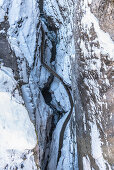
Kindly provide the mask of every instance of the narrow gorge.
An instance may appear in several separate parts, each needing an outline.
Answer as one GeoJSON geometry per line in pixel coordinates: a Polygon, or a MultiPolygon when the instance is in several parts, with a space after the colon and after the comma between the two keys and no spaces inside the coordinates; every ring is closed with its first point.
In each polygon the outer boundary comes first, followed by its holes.
{"type": "Polygon", "coordinates": [[[0,170],[92,170],[114,170],[114,85],[113,81],[114,77],[114,0],[20,0],[0,0],[0,109],[0,135],[1,139],[0,144],[0,170]]]}

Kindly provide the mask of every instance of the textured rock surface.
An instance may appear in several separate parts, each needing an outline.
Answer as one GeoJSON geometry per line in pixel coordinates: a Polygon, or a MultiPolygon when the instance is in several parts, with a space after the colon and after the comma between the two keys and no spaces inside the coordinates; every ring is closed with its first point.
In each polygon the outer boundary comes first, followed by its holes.
{"type": "Polygon", "coordinates": [[[102,30],[104,30],[104,31],[109,33],[112,39],[114,40],[114,28],[113,30],[114,26],[114,1],[112,0],[107,1],[103,0],[95,0],[97,1],[92,1],[91,6],[90,5],[91,10],[96,17],[97,17],[99,21],[99,25],[100,25],[102,30]]]}
{"type": "MultiPolygon", "coordinates": [[[[113,145],[114,141],[113,133],[114,127],[114,99],[113,78],[114,50],[114,45],[112,39],[114,39],[113,10],[114,3],[113,0],[108,1],[100,0],[84,0],[82,1],[76,0],[8,0],[0,0],[0,58],[5,66],[9,67],[13,70],[14,76],[17,81],[18,90],[24,101],[31,120],[34,124],[38,137],[38,145],[33,149],[34,155],[34,159],[29,157],[33,164],[37,163],[37,168],[44,170],[74,170],[82,169],[88,170],[93,169],[98,170],[113,169],[114,155],[113,145]],[[61,156],[57,165],[60,132],[64,122],[70,110],[70,104],[67,92],[59,79],[58,79],[45,68],[41,63],[42,43],[42,34],[44,30],[45,37],[43,47],[44,49],[43,54],[46,64],[52,68],[63,80],[69,87],[73,97],[75,106],[69,122],[65,128],[63,144],[61,152],[61,156]]],[[[23,167],[19,166],[20,169],[27,169],[28,164],[23,167]]],[[[34,164],[34,170],[36,167],[34,164]]]]}
{"type": "Polygon", "coordinates": [[[73,77],[74,85],[74,95],[76,102],[76,103],[77,131],[78,152],[79,156],[79,165],[81,169],[92,169],[90,168],[99,169],[113,169],[114,156],[113,145],[114,138],[113,134],[114,120],[113,116],[114,112],[113,79],[113,75],[114,53],[114,46],[113,42],[110,37],[111,36],[113,39],[113,25],[109,21],[109,17],[113,19],[113,13],[106,13],[107,10],[113,11],[113,1],[88,1],[85,0],[78,4],[77,8],[80,9],[78,14],[75,17],[75,21],[80,21],[75,24],[75,31],[78,32],[75,38],[76,51],[77,53],[75,57],[75,65],[72,61],[72,66],[74,69],[73,74],[77,74],[77,77],[73,77]],[[103,2],[104,2],[104,11],[102,6],[103,2]],[[77,91],[76,88],[76,83],[77,85],[77,91]],[[108,33],[111,35],[109,37],[108,33]],[[90,12],[93,11],[93,14],[90,12]]]}

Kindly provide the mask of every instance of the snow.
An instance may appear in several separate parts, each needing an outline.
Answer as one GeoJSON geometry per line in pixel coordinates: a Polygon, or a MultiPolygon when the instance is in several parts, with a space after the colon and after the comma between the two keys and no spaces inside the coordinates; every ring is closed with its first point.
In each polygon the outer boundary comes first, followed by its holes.
{"type": "Polygon", "coordinates": [[[89,31],[92,25],[93,24],[95,31],[97,35],[98,40],[100,44],[100,47],[101,53],[105,55],[105,54],[109,54],[109,58],[113,60],[114,58],[114,43],[110,37],[108,33],[106,33],[102,30],[101,29],[99,25],[98,19],[91,13],[90,9],[87,4],[87,0],[84,1],[84,6],[83,8],[85,12],[84,16],[82,18],[81,23],[83,26],[85,30],[87,30],[89,36],[89,31]]]}
{"type": "Polygon", "coordinates": [[[56,37],[60,40],[56,47],[56,60],[55,64],[56,68],[56,72],[61,76],[66,83],[71,84],[71,66],[70,59],[74,54],[75,56],[75,49],[73,33],[73,5],[72,1],[69,1],[69,2],[65,0],[55,2],[57,1],[55,0],[47,0],[45,1],[44,2],[44,8],[46,15],[52,18],[57,27],[59,27],[58,33],[58,37],[56,37]],[[63,7],[64,9],[65,10],[63,14],[61,13],[60,12],[60,8],[63,7]],[[65,16],[65,20],[63,22],[63,19],[65,16]],[[63,6],[64,3],[64,8],[63,6]]]}
{"type": "Polygon", "coordinates": [[[0,34],[4,34],[5,32],[4,28],[3,30],[0,30],[0,34]]]}
{"type": "Polygon", "coordinates": [[[0,0],[0,6],[2,6],[4,1],[5,0],[0,0]]]}
{"type": "Polygon", "coordinates": [[[10,25],[14,25],[17,20],[18,22],[18,18],[20,18],[19,14],[20,10],[20,6],[21,0],[14,0],[13,2],[12,0],[11,8],[9,12],[9,23],[10,25]],[[15,15],[14,16],[14,14],[15,14],[15,15]]]}
{"type": "Polygon", "coordinates": [[[77,145],[74,146],[74,144],[71,138],[70,123],[68,123],[65,130],[64,137],[63,146],[61,151],[61,155],[60,159],[58,163],[57,170],[59,170],[63,169],[68,170],[73,169],[73,165],[74,166],[76,170],[78,170],[78,160],[77,156],[78,158],[77,153],[77,145]],[[72,154],[74,153],[74,148],[75,150],[75,158],[72,158],[72,154]]]}
{"type": "Polygon", "coordinates": [[[71,81],[69,76],[67,76],[71,74],[71,67],[70,58],[67,54],[64,58],[64,62],[63,73],[64,80],[69,84],[71,84],[71,81]]]}
{"type": "Polygon", "coordinates": [[[38,21],[38,15],[39,13],[38,8],[36,11],[37,4],[35,0],[31,1],[32,0],[27,0],[24,2],[21,0],[20,0],[11,1],[11,2],[9,10],[8,20],[10,25],[10,27],[8,31],[9,39],[10,44],[11,42],[11,46],[14,50],[16,54],[16,56],[20,56],[18,57],[23,58],[25,57],[29,64],[29,66],[32,66],[34,57],[34,53],[36,40],[36,29],[38,21]],[[14,32],[18,32],[18,34],[16,33],[14,32]]]}
{"type": "Polygon", "coordinates": [[[23,170],[37,170],[37,168],[35,164],[34,159],[33,152],[26,151],[22,153],[18,151],[12,150],[8,150],[6,151],[2,150],[1,153],[3,154],[0,154],[0,170],[6,169],[9,170],[13,170],[18,168],[19,170],[22,169],[23,166],[23,170]]]}
{"type": "Polygon", "coordinates": [[[45,0],[43,6],[45,11],[47,15],[52,17],[54,21],[54,24],[55,22],[58,27],[59,25],[59,23],[63,23],[63,19],[60,13],[59,7],[57,2],[55,1],[57,0],[45,0]]]}
{"type": "MultiPolygon", "coordinates": [[[[54,23],[57,28],[59,28],[57,34],[57,42],[58,40],[56,47],[56,59],[54,63],[54,67],[57,74],[62,77],[63,80],[66,84],[71,85],[71,62],[70,64],[71,58],[75,57],[75,49],[73,31],[72,26],[73,28],[73,2],[70,0],[69,1],[65,0],[58,1],[54,0],[45,0],[44,3],[44,10],[47,16],[49,16],[54,23]]],[[[60,160],[57,169],[66,169],[68,170],[73,168],[73,165],[70,164],[75,164],[73,159],[72,156],[77,146],[71,142],[70,137],[71,137],[69,124],[68,123],[65,133],[63,144],[62,152],[60,160]],[[70,146],[73,147],[73,145],[75,145],[75,149],[70,154],[70,146]]],[[[51,85],[51,86],[50,90],[52,94],[52,104],[56,106],[57,110],[59,108],[58,103],[60,104],[61,108],[65,110],[65,111],[69,111],[70,109],[70,104],[68,95],[64,87],[61,83],[56,77],[51,85]]],[[[49,169],[56,169],[57,154],[59,139],[60,130],[65,119],[68,113],[66,114],[65,112],[65,114],[60,120],[57,124],[56,128],[53,134],[53,137],[51,146],[49,166],[49,169]]],[[[75,158],[77,159],[77,151],[74,153],[76,154],[75,158]]],[[[79,167],[75,166],[74,167],[78,169],[78,168],[79,167]]]]}
{"type": "Polygon", "coordinates": [[[4,67],[2,66],[0,70],[0,91],[3,91],[12,92],[13,90],[16,86],[16,82],[14,78],[13,77],[13,73],[11,69],[9,68],[4,67]]]}
{"type": "Polygon", "coordinates": [[[83,170],[91,170],[90,161],[88,157],[83,157],[83,170]]]}
{"type": "Polygon", "coordinates": [[[63,109],[65,110],[65,111],[70,109],[70,104],[68,95],[64,87],[61,82],[54,82],[53,84],[52,82],[51,89],[53,91],[53,95],[55,96],[57,102],[61,104],[63,109]]]}
{"type": "Polygon", "coordinates": [[[65,167],[65,169],[68,170],[71,168],[70,165],[70,158],[69,154],[70,156],[69,151],[67,153],[67,151],[69,147],[70,133],[70,130],[68,129],[69,127],[69,123],[66,128],[67,133],[64,134],[68,136],[65,136],[65,137],[62,150],[61,152],[61,156],[57,167],[57,170],[59,170],[61,169],[62,166],[64,170],[65,167]],[[68,138],[69,138],[69,139],[65,139],[68,138]]]}
{"type": "Polygon", "coordinates": [[[49,163],[48,167],[49,165],[49,169],[56,169],[57,160],[58,152],[59,138],[60,132],[63,124],[68,114],[68,113],[64,115],[60,120],[57,125],[55,130],[53,134],[53,139],[51,145],[51,150],[50,154],[51,152],[50,158],[51,158],[49,162],[49,163]]]}
{"type": "MultiPolygon", "coordinates": [[[[88,114],[90,114],[93,122],[89,122],[89,123],[91,127],[91,152],[92,156],[94,159],[100,170],[104,170],[107,169],[106,164],[110,170],[110,166],[103,156],[102,146],[101,137],[99,130],[96,123],[96,118],[102,130],[103,130],[102,124],[100,122],[103,117],[103,115],[102,108],[104,103],[106,108],[107,107],[107,103],[106,102],[102,102],[103,98],[106,99],[106,96],[101,97],[100,89],[100,85],[102,85],[98,82],[101,80],[106,86],[110,87],[110,83],[106,75],[107,74],[103,75],[103,73],[101,70],[102,67],[107,73],[107,66],[103,62],[101,57],[102,54],[105,60],[105,56],[108,56],[106,60],[112,61],[114,58],[114,43],[110,37],[109,34],[101,30],[98,19],[92,14],[89,5],[90,5],[92,1],[90,0],[85,0],[81,2],[81,6],[83,14],[81,21],[82,29],[82,34],[83,34],[87,35],[89,40],[85,40],[81,39],[80,47],[81,47],[83,55],[84,61],[84,73],[89,76],[84,76],[84,81],[85,85],[89,88],[87,91],[87,96],[89,97],[90,101],[91,102],[87,105],[90,105],[90,109],[88,109],[88,114]],[[90,75],[88,75],[89,71],[93,71],[97,73],[98,77],[98,79],[94,79],[94,77],[90,75]],[[90,41],[90,39],[92,35],[90,31],[92,27],[96,35],[96,37],[94,40],[90,41]],[[91,94],[95,94],[95,101],[91,98],[91,94]],[[96,111],[98,113],[97,118],[95,115],[96,111]],[[93,45],[91,48],[91,43],[93,43],[93,45]],[[99,46],[95,46],[94,43],[98,45],[99,46]],[[99,109],[97,107],[101,108],[101,110],[97,110],[99,109]]],[[[89,158],[87,155],[83,158],[83,166],[85,170],[90,170],[91,168],[91,164],[89,158]]],[[[85,126],[85,117],[83,117],[84,119],[84,128],[85,126]]]]}
{"type": "Polygon", "coordinates": [[[71,84],[71,64],[70,60],[71,58],[75,53],[75,49],[73,36],[72,27],[72,23],[68,24],[67,22],[67,26],[62,25],[59,31],[59,37],[60,41],[58,45],[57,43],[57,47],[56,62],[56,72],[60,75],[62,76],[63,80],[69,84],[71,84]]]}
{"type": "Polygon", "coordinates": [[[25,153],[26,156],[29,156],[24,166],[26,167],[30,164],[36,166],[33,160],[32,162],[31,159],[34,160],[33,153],[30,151],[36,146],[37,140],[34,125],[32,124],[28,115],[28,113],[24,105],[22,104],[24,103],[22,99],[19,95],[18,88],[16,91],[15,88],[17,87],[17,83],[14,79],[13,77],[13,73],[11,69],[2,66],[0,70],[0,121],[0,169],[3,169],[6,165],[7,164],[11,167],[18,164],[19,167],[21,162],[25,163],[23,161],[20,157],[25,153]],[[31,156],[28,155],[31,153],[31,156]],[[11,158],[14,157],[14,159],[11,158]]]}
{"type": "Polygon", "coordinates": [[[101,142],[99,136],[100,138],[100,135],[96,125],[96,123],[92,124],[91,125],[91,137],[92,145],[91,143],[92,150],[92,154],[95,159],[97,164],[98,164],[100,169],[104,169],[105,170],[106,168],[106,166],[103,159],[101,147],[101,142]]]}
{"type": "MultiPolygon", "coordinates": [[[[27,61],[30,68],[32,68],[34,58],[34,54],[36,39],[36,28],[38,21],[39,12],[35,0],[11,0],[10,2],[8,18],[10,26],[8,31],[9,41],[13,50],[14,50],[17,57],[19,57],[18,63],[21,59],[22,63],[18,64],[20,70],[20,75],[27,84],[29,80],[29,85],[24,85],[22,88],[24,101],[28,110],[33,113],[32,92],[34,97],[34,102],[37,107],[36,120],[38,124],[37,127],[43,126],[42,141],[45,140],[46,135],[45,135],[47,120],[48,116],[53,113],[46,104],[38,88],[38,85],[43,87],[50,74],[44,67],[40,68],[41,64],[39,60],[38,63],[37,68],[34,69],[35,73],[32,78],[31,83],[27,76],[27,61]],[[17,23],[21,21],[21,24],[17,23]]],[[[37,141],[34,127],[29,118],[28,113],[24,105],[24,103],[17,89],[17,82],[14,80],[12,70],[4,67],[0,71],[0,108],[2,108],[0,111],[0,133],[1,137],[0,146],[0,168],[3,169],[6,165],[6,161],[12,168],[15,164],[20,170],[22,162],[24,166],[23,170],[32,170],[32,168],[37,169],[35,165],[33,153],[31,151],[35,146],[37,141]],[[25,153],[26,157],[26,160],[23,159],[25,153]]],[[[63,79],[67,83],[71,85],[71,68],[70,57],[75,59],[74,38],[73,40],[72,24],[73,6],[70,0],[69,1],[63,0],[44,0],[44,9],[47,16],[50,16],[53,21],[59,29],[58,36],[59,41],[57,45],[57,51],[55,65],[56,71],[63,79]],[[61,14],[58,4],[65,9],[63,14],[61,14]],[[63,17],[63,16],[65,17],[65,22],[63,17]]],[[[99,60],[94,59],[88,60],[86,70],[96,70],[97,67],[98,74],[100,77],[100,71],[101,65],[100,58],[100,54],[107,54],[107,52],[112,60],[114,56],[114,45],[109,35],[101,30],[98,21],[90,11],[88,4],[91,4],[92,0],[84,0],[84,10],[86,10],[81,22],[83,26],[88,33],[92,25],[93,24],[98,37],[94,40],[100,42],[100,49],[93,47],[93,52],[94,50],[99,60]]],[[[91,124],[91,141],[92,155],[95,159],[99,167],[104,170],[106,169],[105,163],[108,163],[103,159],[101,146],[100,135],[95,122],[91,124]]],[[[62,168],[68,170],[70,169],[71,157],[73,157],[69,154],[70,136],[70,126],[68,123],[65,133],[61,157],[57,168],[58,170],[62,168]]],[[[61,104],[63,109],[69,110],[70,106],[67,94],[62,84],[56,79],[51,86],[51,90],[57,102],[61,104]]],[[[51,158],[49,164],[50,169],[54,169],[56,165],[60,131],[68,113],[63,116],[63,117],[58,123],[53,135],[53,139],[51,147],[51,158]]],[[[91,93],[96,93],[97,98],[100,99],[98,84],[93,80],[89,80],[85,78],[84,81],[89,87],[91,93]]],[[[90,160],[86,155],[83,159],[84,170],[90,170],[90,160]]],[[[84,53],[84,57],[89,57],[84,41],[82,39],[80,46],[84,53]]],[[[4,20],[5,11],[0,7],[0,23],[4,20]]],[[[92,108],[92,112],[95,113],[95,106],[93,101],[91,101],[92,108]]],[[[84,126],[86,131],[86,119],[84,114],[84,126]]],[[[0,0],[0,6],[7,1],[0,0]]],[[[109,85],[107,77],[105,77],[107,85],[109,85]]],[[[90,44],[88,44],[89,52],[91,49],[90,44]]],[[[44,148],[42,146],[41,151],[42,152],[44,148]]],[[[47,53],[50,53],[47,48],[47,53]]]]}
{"type": "MultiPolygon", "coordinates": [[[[4,21],[5,11],[0,7],[0,22],[3,22],[4,21]]],[[[1,3],[1,2],[0,2],[1,3]]],[[[1,6],[1,5],[0,6],[1,6]]]]}
{"type": "Polygon", "coordinates": [[[1,135],[0,147],[7,149],[16,149],[20,151],[24,150],[25,149],[32,149],[36,144],[36,138],[35,131],[34,127],[30,121],[28,114],[24,106],[20,104],[16,103],[15,99],[12,97],[11,99],[11,94],[6,92],[0,92],[0,109],[1,107],[0,116],[0,137],[1,135]],[[7,104],[5,108],[5,106],[6,102],[7,104]]]}
{"type": "MultiPolygon", "coordinates": [[[[96,122],[92,123],[90,123],[91,127],[91,143],[92,155],[96,162],[100,170],[106,170],[107,168],[106,169],[106,164],[109,164],[104,160],[103,156],[101,146],[100,134],[97,127],[96,122]]],[[[109,168],[111,170],[110,165],[109,168]]]]}
{"type": "MultiPolygon", "coordinates": [[[[69,1],[69,2],[65,0],[55,2],[57,1],[54,0],[48,0],[44,1],[44,9],[47,16],[51,17],[54,23],[59,29],[57,35],[57,39],[58,41],[56,47],[56,59],[54,65],[54,66],[56,69],[56,73],[63,78],[63,80],[67,85],[71,85],[71,65],[70,61],[71,57],[75,54],[75,50],[73,34],[72,27],[73,23],[72,14],[73,16],[72,10],[73,12],[73,6],[72,1],[69,1]],[[59,9],[62,7],[65,9],[63,14],[61,10],[59,9]],[[63,19],[66,18],[65,20],[63,19]]],[[[56,79],[54,79],[54,81],[51,85],[50,91],[52,92],[52,104],[56,106],[58,108],[57,104],[55,103],[60,103],[60,106],[66,111],[68,111],[70,107],[69,103],[69,99],[66,91],[60,81],[56,79]]],[[[48,51],[47,57],[50,55],[48,51]]],[[[41,70],[41,74],[42,76],[42,72],[41,70]]],[[[45,75],[46,77],[46,72],[45,75]]]]}
{"type": "Polygon", "coordinates": [[[58,152],[59,138],[60,132],[63,124],[65,120],[68,115],[69,112],[67,113],[61,118],[57,124],[56,129],[54,131],[52,139],[53,138],[51,145],[51,148],[50,153],[51,153],[49,162],[48,167],[50,169],[55,169],[60,170],[64,169],[68,170],[73,168],[73,164],[76,169],[77,170],[78,170],[78,163],[77,159],[78,161],[77,154],[77,145],[75,145],[74,144],[72,140],[71,139],[70,123],[67,124],[64,135],[63,147],[62,147],[60,160],[59,160],[57,168],[56,168],[58,152]],[[73,157],[72,159],[72,156],[73,152],[75,147],[75,161],[73,157]],[[73,144],[74,145],[74,149],[73,146],[73,144]]]}
{"type": "Polygon", "coordinates": [[[80,47],[82,50],[84,54],[84,56],[88,56],[88,50],[86,49],[84,41],[83,41],[81,38],[80,47]]]}

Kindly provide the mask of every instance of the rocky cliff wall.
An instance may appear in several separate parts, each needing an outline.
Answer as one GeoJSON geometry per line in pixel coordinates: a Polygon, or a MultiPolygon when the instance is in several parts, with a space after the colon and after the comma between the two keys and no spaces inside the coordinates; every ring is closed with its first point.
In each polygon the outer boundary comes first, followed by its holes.
{"type": "MultiPolygon", "coordinates": [[[[0,56],[4,65],[11,68],[13,70],[15,79],[17,80],[19,93],[23,97],[25,105],[28,111],[29,116],[35,127],[38,138],[38,142],[35,148],[33,148],[34,158],[37,168],[44,170],[68,169],[75,170],[79,169],[82,170],[98,169],[102,170],[109,169],[113,169],[113,120],[113,73],[114,45],[112,40],[113,38],[113,1],[97,1],[86,0],[82,1],[74,0],[37,0],[39,1],[24,0],[4,1],[6,0],[0,2],[0,9],[1,13],[0,20],[0,35],[1,39],[0,44],[0,56]],[[64,123],[69,114],[72,107],[69,98],[69,92],[73,100],[73,111],[67,122],[64,126],[64,123]],[[42,56],[45,63],[44,65],[42,62],[42,56]],[[63,136],[61,139],[61,131],[63,136]]],[[[25,163],[25,168],[27,167],[25,163]]]]}
{"type": "Polygon", "coordinates": [[[77,135],[78,150],[79,160],[79,165],[80,169],[114,169],[113,161],[113,153],[113,137],[114,139],[113,133],[114,121],[113,116],[114,110],[113,106],[114,101],[113,90],[113,75],[114,53],[113,32],[113,24],[111,24],[113,20],[113,9],[114,1],[85,1],[87,0],[79,2],[76,6],[76,13],[74,19],[74,28],[76,52],[75,59],[72,61],[73,75],[72,75],[73,83],[74,95],[76,103],[75,105],[76,109],[77,135]],[[74,75],[78,75],[75,77],[74,75]]]}

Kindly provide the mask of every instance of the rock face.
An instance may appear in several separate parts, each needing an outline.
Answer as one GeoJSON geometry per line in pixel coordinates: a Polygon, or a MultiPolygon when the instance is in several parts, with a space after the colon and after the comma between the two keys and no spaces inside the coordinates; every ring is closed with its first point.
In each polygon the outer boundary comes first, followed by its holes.
{"type": "Polygon", "coordinates": [[[114,28],[113,30],[114,26],[114,1],[112,0],[108,1],[102,0],[98,0],[96,1],[92,1],[91,5],[90,7],[92,12],[97,18],[99,20],[99,24],[102,30],[109,33],[113,41],[114,41],[114,28]]]}
{"type": "Polygon", "coordinates": [[[75,108],[76,106],[77,136],[78,149],[79,161],[79,165],[80,169],[114,169],[114,155],[113,144],[114,138],[113,134],[114,120],[114,105],[113,75],[114,53],[114,45],[111,36],[113,39],[113,31],[111,31],[113,26],[109,23],[109,17],[112,18],[113,5],[114,5],[113,1],[104,1],[84,1],[75,6],[79,9],[79,13],[75,15],[75,32],[77,32],[77,35],[75,35],[75,40],[76,52],[75,61],[72,62],[73,71],[73,75],[78,75],[75,77],[73,77],[73,83],[74,95],[76,102],[75,108]],[[110,14],[105,12],[110,10],[110,14]]]}
{"type": "Polygon", "coordinates": [[[114,39],[113,26],[113,8],[114,4],[113,0],[108,1],[98,0],[84,0],[82,1],[76,0],[12,0],[8,1],[2,0],[0,3],[0,57],[5,67],[9,67],[13,70],[15,79],[17,80],[19,92],[23,99],[31,120],[34,124],[38,138],[38,145],[33,149],[35,162],[38,168],[42,170],[60,170],[64,169],[69,170],[84,170],[82,169],[88,170],[93,169],[98,170],[113,169],[114,155],[113,145],[114,141],[113,133],[114,113],[113,79],[114,49],[114,45],[112,39],[114,39]],[[64,125],[72,107],[69,98],[69,92],[74,100],[72,113],[68,120],[68,124],[64,125]],[[60,137],[61,132],[63,137],[60,137]],[[42,56],[44,61],[42,63],[42,56]]]}

